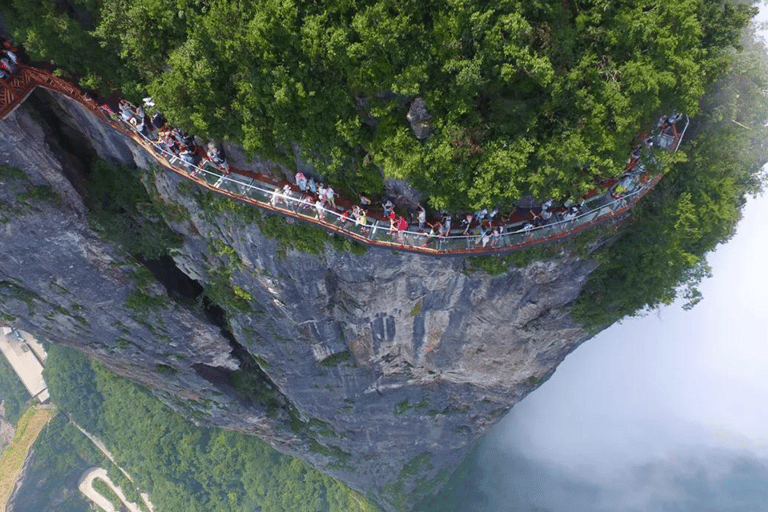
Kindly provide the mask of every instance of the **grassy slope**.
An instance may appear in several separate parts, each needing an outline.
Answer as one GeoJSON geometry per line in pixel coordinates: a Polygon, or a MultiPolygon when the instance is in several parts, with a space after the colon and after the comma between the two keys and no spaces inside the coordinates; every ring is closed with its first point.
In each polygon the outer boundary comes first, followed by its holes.
{"type": "Polygon", "coordinates": [[[19,421],[15,438],[5,449],[0,457],[0,503],[3,511],[26,458],[30,448],[49,420],[55,416],[57,410],[49,408],[34,408],[30,407],[19,421]]]}

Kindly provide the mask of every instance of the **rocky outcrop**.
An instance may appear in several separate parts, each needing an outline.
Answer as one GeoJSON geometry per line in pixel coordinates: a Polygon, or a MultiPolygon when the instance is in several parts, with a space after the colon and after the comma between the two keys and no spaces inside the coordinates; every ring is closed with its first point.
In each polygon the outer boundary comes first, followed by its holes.
{"type": "Polygon", "coordinates": [[[562,359],[588,336],[567,313],[593,266],[565,253],[557,260],[514,267],[499,277],[476,271],[462,258],[436,258],[372,248],[362,253],[314,228],[298,229],[282,218],[267,218],[252,206],[235,203],[199,190],[174,173],[155,168],[149,156],[127,138],[102,126],[77,103],[40,91],[37,97],[0,123],[0,160],[25,172],[1,171],[2,226],[0,270],[0,311],[20,327],[42,338],[76,347],[121,374],[149,387],[171,406],[198,422],[258,435],[283,452],[294,454],[377,499],[387,510],[402,510],[442,481],[471,446],[472,441],[551,374],[562,359]],[[142,265],[90,229],[80,187],[87,171],[68,170],[66,162],[96,156],[136,163],[154,200],[164,205],[169,226],[183,237],[183,245],[172,253],[175,266],[206,289],[226,311],[227,332],[212,324],[200,310],[172,299],[164,285],[142,279],[142,265]],[[250,388],[238,385],[246,375],[250,388]]]}
{"type": "Polygon", "coordinates": [[[420,97],[416,97],[411,103],[409,110],[407,114],[407,118],[413,131],[415,136],[420,140],[424,140],[432,133],[432,126],[427,122],[433,117],[428,113],[426,103],[424,99],[420,97]]]}

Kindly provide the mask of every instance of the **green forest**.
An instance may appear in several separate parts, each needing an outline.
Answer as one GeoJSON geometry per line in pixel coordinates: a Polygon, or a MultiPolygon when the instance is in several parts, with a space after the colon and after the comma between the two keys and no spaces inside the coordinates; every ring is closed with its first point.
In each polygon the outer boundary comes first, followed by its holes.
{"type": "MultiPolygon", "coordinates": [[[[377,512],[376,507],[343,484],[311,468],[300,460],[280,454],[256,437],[218,429],[196,427],[174,412],[145,390],[110,372],[77,351],[61,345],[51,345],[45,375],[53,402],[85,428],[100,437],[114,454],[117,460],[133,477],[139,489],[149,493],[157,512],[230,512],[234,510],[260,510],[264,512],[377,512]]],[[[60,462],[44,447],[44,460],[62,475],[76,462],[74,453],[61,454],[60,462]]],[[[130,489],[130,483],[117,471],[110,471],[110,477],[124,489],[130,489]]],[[[89,449],[84,451],[87,459],[99,461],[100,457],[89,449]]],[[[64,426],[57,423],[48,428],[61,430],[64,426]]],[[[55,439],[43,436],[44,442],[55,443],[55,439]]]]}
{"type": "Polygon", "coordinates": [[[728,62],[727,50],[737,45],[741,30],[756,11],[750,4],[713,0],[623,1],[467,0],[353,0],[330,2],[291,0],[9,0],[1,7],[8,29],[34,58],[53,62],[84,85],[106,93],[115,88],[136,101],[151,94],[171,122],[196,134],[240,143],[248,152],[292,164],[295,150],[340,190],[380,193],[382,177],[406,179],[424,192],[432,209],[504,206],[528,194],[541,200],[579,198],[606,177],[622,175],[630,148],[661,114],[679,111],[694,115],[700,113],[700,97],[722,73],[728,62]],[[407,113],[414,99],[424,99],[429,116],[426,138],[418,139],[408,126],[407,113]]]}
{"type": "Polygon", "coordinates": [[[0,399],[3,403],[5,420],[14,426],[26,409],[28,404],[32,402],[31,396],[6,358],[0,353],[0,399]]]}
{"type": "Polygon", "coordinates": [[[700,101],[699,113],[693,120],[684,151],[686,159],[674,165],[653,192],[640,201],[611,244],[592,255],[601,263],[589,280],[573,310],[575,317],[586,325],[596,327],[608,325],[625,316],[652,309],[680,297],[686,300],[686,307],[693,307],[701,298],[696,285],[710,273],[705,256],[720,243],[727,241],[734,232],[747,196],[760,193],[766,181],[762,168],[768,160],[768,48],[749,31],[743,38],[743,50],[728,53],[729,64],[700,101]]]}

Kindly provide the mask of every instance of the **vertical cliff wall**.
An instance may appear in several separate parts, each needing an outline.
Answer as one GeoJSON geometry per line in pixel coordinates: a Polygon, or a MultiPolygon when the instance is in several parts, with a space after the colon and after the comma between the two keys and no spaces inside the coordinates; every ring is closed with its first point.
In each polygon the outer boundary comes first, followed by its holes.
{"type": "Polygon", "coordinates": [[[78,348],[115,371],[149,387],[166,402],[195,421],[253,434],[368,493],[389,510],[406,510],[416,497],[441,482],[469,448],[472,441],[552,373],[558,363],[588,336],[566,312],[594,266],[566,253],[554,261],[529,263],[497,277],[471,270],[465,259],[428,257],[373,248],[362,251],[315,228],[304,227],[199,189],[176,174],[156,167],[139,146],[98,122],[76,102],[39,90],[19,109],[0,123],[0,162],[24,171],[0,171],[0,310],[5,318],[39,337],[78,348]],[[91,229],[83,199],[91,160],[101,157],[135,165],[155,204],[162,204],[166,222],[184,241],[172,254],[172,271],[154,269],[162,281],[149,279],[143,265],[91,229]],[[225,326],[214,325],[198,302],[181,299],[174,290],[181,280],[202,288],[224,310],[225,326]]]}

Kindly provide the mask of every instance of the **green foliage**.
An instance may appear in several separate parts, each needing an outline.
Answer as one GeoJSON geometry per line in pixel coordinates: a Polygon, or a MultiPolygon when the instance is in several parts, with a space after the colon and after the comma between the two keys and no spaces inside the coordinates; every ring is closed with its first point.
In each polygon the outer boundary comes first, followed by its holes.
{"type": "Polygon", "coordinates": [[[21,169],[2,164],[4,165],[0,165],[0,177],[4,180],[12,180],[21,181],[26,179],[25,173],[21,169]]]}
{"type": "Polygon", "coordinates": [[[467,265],[467,269],[469,272],[482,271],[487,273],[492,276],[506,274],[510,268],[510,263],[507,257],[494,255],[490,255],[488,256],[467,257],[466,261],[467,265]]]}
{"type": "Polygon", "coordinates": [[[367,246],[363,244],[340,235],[332,235],[330,238],[331,243],[336,250],[342,252],[348,252],[354,255],[359,256],[365,254],[367,251],[367,246]]]}
{"type": "Polygon", "coordinates": [[[38,295],[16,284],[6,281],[0,281],[0,298],[4,299],[9,298],[17,300],[25,303],[30,312],[34,309],[36,303],[41,302],[45,302],[38,295]]]}
{"type": "Polygon", "coordinates": [[[221,268],[212,271],[209,280],[204,286],[206,296],[215,304],[223,308],[227,313],[231,314],[242,313],[247,314],[253,311],[251,304],[253,300],[252,296],[246,291],[232,282],[232,275],[230,270],[221,268]]]}
{"type": "Polygon", "coordinates": [[[76,483],[81,474],[87,469],[94,466],[108,467],[111,463],[64,415],[59,414],[49,422],[33,446],[34,452],[32,457],[29,471],[19,491],[14,510],[18,512],[84,512],[88,510],[90,501],[82,495],[77,488],[76,483]]]}
{"type": "Polygon", "coordinates": [[[324,359],[320,363],[321,365],[328,368],[336,367],[343,364],[347,365],[354,364],[351,352],[348,350],[336,353],[324,359]]]}
{"type": "Polygon", "coordinates": [[[113,464],[109,464],[107,472],[109,477],[115,485],[119,487],[128,501],[138,505],[140,509],[146,512],[150,512],[140,495],[139,491],[135,488],[135,484],[123,474],[118,467],[113,464]]]}
{"type": "Polygon", "coordinates": [[[231,383],[234,388],[246,402],[260,404],[266,407],[268,416],[274,416],[281,406],[278,394],[266,378],[266,376],[256,363],[255,359],[241,363],[241,368],[231,373],[231,383]]]}
{"type": "Polygon", "coordinates": [[[138,169],[121,166],[117,162],[98,160],[92,168],[89,183],[89,220],[92,226],[108,239],[116,243],[131,255],[152,259],[156,259],[169,254],[171,250],[181,245],[183,239],[169,228],[163,220],[163,205],[153,202],[142,183],[138,169]]]}
{"type": "Polygon", "coordinates": [[[95,491],[112,503],[112,504],[117,512],[127,512],[127,509],[115,492],[105,481],[97,478],[93,480],[93,487],[95,491]]]}
{"type": "Polygon", "coordinates": [[[52,401],[61,409],[69,414],[86,429],[91,431],[95,430],[98,415],[103,403],[103,398],[97,389],[95,383],[95,375],[88,360],[77,350],[58,344],[52,344],[47,349],[48,355],[43,375],[48,386],[52,401]]]}
{"type": "Polygon", "coordinates": [[[452,474],[445,472],[437,475],[434,489],[441,489],[437,496],[430,492],[425,492],[421,501],[412,511],[417,512],[442,512],[446,510],[459,509],[464,503],[467,488],[478,488],[478,482],[470,482],[467,476],[481,474],[477,472],[477,457],[472,454],[464,458],[452,474]]]}
{"type": "Polygon", "coordinates": [[[14,425],[17,423],[22,414],[26,409],[26,405],[30,400],[30,395],[5,357],[0,354],[0,401],[3,401],[5,409],[5,420],[14,425]]]}
{"type": "Polygon", "coordinates": [[[411,409],[411,405],[408,400],[409,399],[404,399],[404,400],[395,405],[394,412],[396,416],[402,415],[410,409],[411,409]]]}
{"type": "Polygon", "coordinates": [[[586,326],[595,327],[606,325],[624,316],[671,302],[681,294],[691,307],[701,296],[695,286],[710,273],[704,255],[732,235],[746,195],[757,193],[761,188],[761,169],[768,159],[768,96],[768,65],[763,44],[747,38],[745,52],[733,55],[729,71],[701,101],[701,113],[693,122],[688,134],[688,142],[681,150],[688,153],[686,161],[678,163],[660,183],[633,211],[633,218],[620,239],[596,255],[601,264],[591,276],[573,310],[574,316],[586,326]]]}
{"type": "Polygon", "coordinates": [[[50,186],[44,185],[34,186],[21,193],[16,196],[16,199],[28,203],[40,203],[47,204],[52,203],[58,206],[61,204],[61,198],[50,186]]]}
{"type": "Polygon", "coordinates": [[[169,376],[175,375],[178,371],[176,369],[168,365],[164,364],[156,364],[155,367],[155,371],[159,374],[169,376]]]}
{"type": "MultiPolygon", "coordinates": [[[[77,401],[90,402],[89,397],[74,392],[64,408],[79,422],[96,425],[93,431],[102,438],[118,460],[136,480],[136,486],[149,493],[158,510],[222,512],[245,510],[312,512],[375,512],[375,507],[340,483],[310,468],[300,461],[280,454],[258,439],[233,432],[196,427],[169,409],[143,389],[111,373],[98,364],[90,365],[85,357],[75,351],[73,356],[55,349],[49,354],[48,365],[56,368],[62,378],[56,379],[51,394],[60,397],[65,389],[96,389],[100,403],[97,407],[80,407],[73,409],[77,401]]],[[[317,444],[316,448],[344,463],[349,456],[335,446],[317,444]]],[[[323,428],[313,422],[308,428],[323,428]]]]}
{"type": "Polygon", "coordinates": [[[383,176],[408,179],[427,193],[434,208],[507,204],[528,193],[537,197],[577,197],[593,187],[596,179],[621,174],[633,138],[660,112],[675,110],[695,113],[706,86],[724,69],[723,49],[737,44],[739,32],[755,12],[751,4],[701,0],[646,0],[623,4],[550,2],[433,0],[425,3],[393,0],[323,3],[284,0],[229,2],[177,2],[171,7],[156,0],[71,0],[63,10],[56,1],[9,0],[2,8],[7,26],[36,58],[51,59],[80,75],[85,85],[117,84],[130,98],[145,90],[156,98],[170,121],[200,135],[242,142],[247,151],[288,162],[297,155],[348,192],[379,192],[383,176]],[[405,120],[412,99],[423,97],[431,115],[431,136],[422,142],[416,139],[405,120]]]}
{"type": "MultiPolygon", "coordinates": [[[[410,493],[406,486],[413,478],[434,467],[430,461],[431,456],[427,451],[416,456],[403,466],[399,474],[396,482],[387,486],[384,490],[388,497],[391,504],[398,510],[403,510],[405,506],[406,500],[410,495],[411,498],[417,495],[422,495],[426,492],[430,492],[434,490],[431,481],[425,481],[425,485],[420,489],[418,484],[410,493]]],[[[438,475],[435,479],[443,479],[443,475],[438,475]]]]}
{"type": "Polygon", "coordinates": [[[149,313],[166,305],[167,299],[161,296],[153,296],[141,290],[133,290],[129,295],[125,305],[126,308],[138,313],[149,313]]]}

